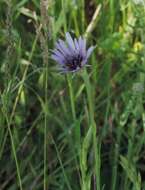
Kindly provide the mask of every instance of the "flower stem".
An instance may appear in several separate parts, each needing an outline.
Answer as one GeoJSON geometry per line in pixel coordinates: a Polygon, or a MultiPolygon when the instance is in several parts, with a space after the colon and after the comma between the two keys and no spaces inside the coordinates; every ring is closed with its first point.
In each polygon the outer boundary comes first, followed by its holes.
{"type": "Polygon", "coordinates": [[[73,90],[72,83],[72,78],[71,80],[69,73],[66,78],[67,78],[68,87],[69,87],[70,101],[71,105],[72,115],[74,122],[76,120],[76,116],[75,103],[73,90]]]}

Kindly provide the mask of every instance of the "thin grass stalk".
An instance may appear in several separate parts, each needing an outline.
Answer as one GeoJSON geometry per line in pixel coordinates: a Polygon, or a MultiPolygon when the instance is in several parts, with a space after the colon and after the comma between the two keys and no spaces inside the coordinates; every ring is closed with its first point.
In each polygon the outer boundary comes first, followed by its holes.
{"type": "Polygon", "coordinates": [[[126,27],[126,23],[127,17],[126,19],[127,14],[126,11],[127,7],[126,9],[125,7],[128,2],[128,0],[126,3],[126,0],[120,0],[120,4],[122,11],[122,24],[124,31],[126,27]]]}
{"type": "MultiPolygon", "coordinates": [[[[7,34],[6,39],[8,40],[7,43],[6,57],[5,68],[6,75],[5,82],[5,88],[7,88],[7,93],[9,90],[9,83],[11,78],[10,75],[10,67],[9,63],[11,62],[13,49],[13,44],[12,27],[12,0],[8,0],[7,3],[7,13],[6,26],[6,30],[7,34]]],[[[5,139],[6,141],[7,135],[9,133],[11,143],[12,151],[14,158],[16,166],[17,175],[18,179],[18,185],[20,189],[20,190],[24,189],[22,187],[22,182],[20,173],[20,169],[16,152],[16,149],[12,132],[11,127],[11,122],[9,120],[7,113],[9,112],[7,106],[4,110],[2,107],[2,111],[4,116],[5,117],[8,129],[8,133],[6,131],[5,139]]]]}
{"type": "MultiPolygon", "coordinates": [[[[87,93],[88,104],[89,108],[90,126],[90,127],[92,130],[93,145],[94,155],[94,161],[95,169],[94,174],[95,172],[94,180],[95,182],[94,182],[97,190],[101,190],[100,168],[101,166],[100,149],[100,144],[97,135],[97,128],[94,118],[95,113],[94,108],[94,92],[92,88],[91,82],[90,81],[89,76],[85,68],[82,76],[85,84],[85,85],[87,93]]],[[[100,3],[97,7],[95,12],[90,23],[87,28],[85,33],[84,36],[88,39],[89,36],[92,32],[96,26],[97,25],[98,17],[99,14],[101,9],[101,5],[100,3]]]]}
{"type": "Polygon", "coordinates": [[[99,14],[100,14],[101,9],[102,5],[100,4],[99,4],[96,9],[93,15],[92,19],[87,28],[85,32],[84,37],[88,39],[92,32],[95,28],[97,24],[99,14]]]}
{"type": "Polygon", "coordinates": [[[67,0],[61,0],[61,3],[63,11],[63,25],[65,33],[67,32],[67,25],[66,12],[66,6],[67,0]]]}
{"type": "Polygon", "coordinates": [[[10,63],[12,58],[13,48],[13,42],[12,27],[12,16],[13,18],[12,9],[12,0],[8,0],[7,3],[7,11],[6,26],[6,34],[7,44],[6,55],[5,66],[4,65],[5,69],[4,68],[6,75],[5,77],[6,89],[11,78],[10,77],[10,63]]]}
{"type": "Polygon", "coordinates": [[[41,19],[43,32],[41,29],[40,36],[40,40],[42,52],[42,56],[44,67],[45,68],[44,71],[45,80],[44,83],[44,92],[45,96],[44,100],[45,104],[44,121],[44,182],[43,189],[46,190],[48,189],[47,174],[47,136],[48,118],[48,37],[49,25],[48,8],[49,3],[50,5],[50,0],[41,0],[40,3],[41,19]]]}
{"type": "Polygon", "coordinates": [[[114,12],[115,9],[115,6],[114,5],[115,1],[113,0],[108,1],[110,2],[110,26],[111,32],[113,32],[114,26],[115,10],[114,12]]]}
{"type": "Polygon", "coordinates": [[[115,148],[114,153],[113,165],[112,172],[112,179],[111,186],[111,190],[116,190],[117,178],[118,161],[119,155],[120,145],[122,133],[122,129],[123,130],[121,125],[119,125],[117,133],[117,143],[115,145],[114,150],[115,148]]]}
{"type": "Polygon", "coordinates": [[[6,109],[2,109],[3,114],[6,120],[7,126],[8,126],[8,130],[10,137],[12,149],[12,151],[14,158],[16,166],[18,181],[18,185],[20,189],[21,190],[23,190],[22,186],[22,182],[20,173],[20,169],[17,156],[16,151],[16,149],[13,136],[11,128],[11,123],[10,125],[9,119],[6,113],[7,110],[6,109]]]}
{"type": "MultiPolygon", "coordinates": [[[[131,135],[131,139],[129,139],[128,146],[127,150],[128,148],[127,156],[126,156],[128,161],[131,161],[132,163],[132,155],[133,157],[132,153],[134,148],[134,143],[136,128],[136,122],[134,119],[131,126],[130,125],[131,130],[131,134],[129,135],[131,135]]],[[[130,182],[129,184],[128,182],[128,178],[125,172],[125,176],[123,182],[124,186],[123,184],[123,189],[129,189],[130,182]]]]}
{"type": "Polygon", "coordinates": [[[85,29],[85,1],[83,0],[81,0],[81,16],[82,20],[81,18],[82,26],[82,28],[81,26],[83,32],[85,29]]]}

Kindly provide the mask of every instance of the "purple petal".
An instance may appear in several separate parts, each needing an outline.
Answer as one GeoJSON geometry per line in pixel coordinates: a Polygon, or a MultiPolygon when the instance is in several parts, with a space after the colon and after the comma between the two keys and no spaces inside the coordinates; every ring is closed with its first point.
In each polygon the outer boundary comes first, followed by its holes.
{"type": "Polygon", "coordinates": [[[79,50],[79,45],[77,39],[75,37],[74,41],[75,47],[78,52],[79,50]]]}
{"type": "Polygon", "coordinates": [[[63,42],[65,41],[59,40],[59,46],[60,48],[58,49],[62,49],[62,50],[66,55],[70,55],[70,52],[68,48],[67,48],[65,43],[63,42]]]}
{"type": "Polygon", "coordinates": [[[67,32],[66,35],[66,39],[69,46],[72,50],[75,50],[75,46],[72,38],[70,34],[67,32]]]}
{"type": "Polygon", "coordinates": [[[62,58],[64,58],[64,55],[58,50],[56,49],[52,51],[52,53],[62,58]]]}
{"type": "Polygon", "coordinates": [[[86,39],[82,39],[82,53],[85,58],[86,55],[86,39]]]}
{"type": "Polygon", "coordinates": [[[59,50],[63,55],[64,53],[64,52],[59,42],[56,42],[55,45],[56,49],[59,50]]]}
{"type": "Polygon", "coordinates": [[[55,49],[55,50],[52,51],[53,55],[52,53],[52,58],[58,62],[62,64],[64,64],[64,62],[65,58],[61,52],[55,49]]]}
{"type": "Polygon", "coordinates": [[[54,54],[52,54],[51,57],[52,59],[61,64],[64,64],[64,62],[62,58],[54,54]]]}
{"type": "Polygon", "coordinates": [[[87,55],[86,59],[88,59],[93,51],[95,47],[93,46],[91,46],[87,51],[87,55]]]}
{"type": "Polygon", "coordinates": [[[86,39],[84,39],[81,37],[79,37],[78,41],[80,52],[84,58],[85,56],[86,58],[86,39]]]}
{"type": "Polygon", "coordinates": [[[82,37],[80,36],[78,40],[78,42],[80,50],[82,49],[82,44],[83,46],[82,41],[82,37]]]}

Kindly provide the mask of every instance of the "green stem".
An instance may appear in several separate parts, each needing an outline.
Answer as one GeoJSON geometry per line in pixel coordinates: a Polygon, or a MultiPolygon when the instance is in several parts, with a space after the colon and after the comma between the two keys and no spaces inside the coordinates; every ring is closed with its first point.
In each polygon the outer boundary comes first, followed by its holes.
{"type": "Polygon", "coordinates": [[[45,77],[46,75],[45,80],[45,102],[46,106],[45,113],[44,130],[44,190],[48,189],[47,188],[47,179],[46,181],[47,173],[47,131],[48,119],[47,115],[48,99],[48,94],[47,96],[48,92],[48,67],[46,63],[46,70],[45,77]]]}
{"type": "Polygon", "coordinates": [[[76,116],[75,103],[73,89],[72,84],[72,80],[69,74],[67,76],[67,81],[69,89],[70,99],[72,114],[73,120],[75,121],[76,120],[76,116]]]}

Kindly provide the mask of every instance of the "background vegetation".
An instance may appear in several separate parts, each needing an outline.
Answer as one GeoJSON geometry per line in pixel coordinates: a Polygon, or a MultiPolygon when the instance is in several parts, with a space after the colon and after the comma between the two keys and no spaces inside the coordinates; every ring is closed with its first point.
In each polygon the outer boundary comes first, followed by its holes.
{"type": "Polygon", "coordinates": [[[39,0],[0,0],[0,7],[0,190],[78,190],[145,190],[145,113],[144,109],[145,103],[144,93],[145,75],[145,4],[143,0],[39,0]],[[85,35],[88,40],[88,46],[95,44],[96,48],[88,62],[91,66],[75,74],[61,75],[55,69],[56,64],[50,59],[50,52],[58,38],[63,38],[67,30],[74,36],[85,35]]]}

